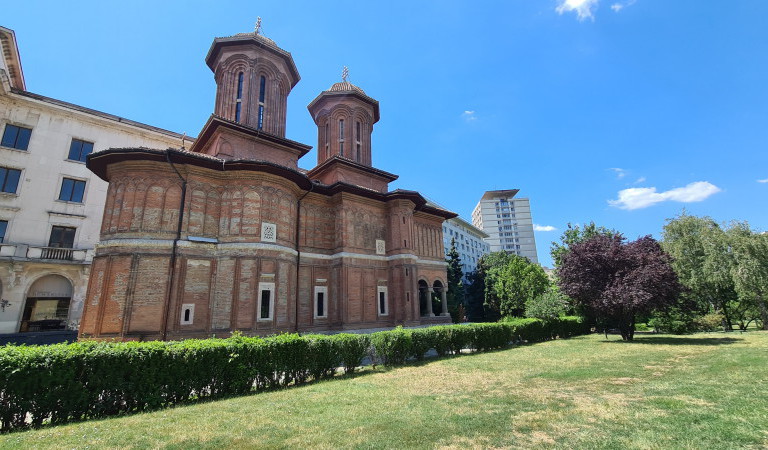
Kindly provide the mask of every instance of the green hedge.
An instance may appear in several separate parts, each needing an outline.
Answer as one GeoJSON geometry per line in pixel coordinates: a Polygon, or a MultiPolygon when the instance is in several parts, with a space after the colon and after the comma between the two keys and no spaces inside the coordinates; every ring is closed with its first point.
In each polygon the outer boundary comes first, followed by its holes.
{"type": "Polygon", "coordinates": [[[534,342],[559,337],[567,337],[588,332],[579,318],[563,318],[556,321],[543,322],[537,319],[512,319],[493,324],[450,325],[408,330],[400,328],[371,334],[303,335],[287,334],[266,338],[236,336],[226,339],[190,340],[174,342],[83,342],[45,346],[0,346],[0,431],[5,432],[16,429],[155,409],[206,398],[218,398],[332,377],[340,366],[347,373],[354,371],[368,355],[375,364],[400,365],[412,359],[421,360],[431,348],[439,355],[458,354],[465,348],[480,351],[502,348],[515,341],[534,342]]]}

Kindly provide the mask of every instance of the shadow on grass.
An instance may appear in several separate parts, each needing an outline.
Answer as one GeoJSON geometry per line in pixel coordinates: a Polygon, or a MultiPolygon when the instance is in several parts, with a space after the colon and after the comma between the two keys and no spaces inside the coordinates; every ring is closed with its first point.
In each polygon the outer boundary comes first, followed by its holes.
{"type": "Polygon", "coordinates": [[[617,343],[622,344],[641,344],[664,345],[699,345],[703,346],[724,345],[733,344],[744,340],[743,338],[723,337],[711,337],[703,338],[678,336],[640,336],[631,341],[613,340],[607,342],[613,344],[617,343]]]}

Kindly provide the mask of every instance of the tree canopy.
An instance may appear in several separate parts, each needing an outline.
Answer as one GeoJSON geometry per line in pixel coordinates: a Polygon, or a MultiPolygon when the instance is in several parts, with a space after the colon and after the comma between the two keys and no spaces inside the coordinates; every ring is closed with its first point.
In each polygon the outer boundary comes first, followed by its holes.
{"type": "Polygon", "coordinates": [[[733,222],[730,226],[720,225],[711,218],[691,216],[684,212],[666,222],[663,233],[663,248],[673,257],[672,264],[686,290],[685,295],[690,303],[695,305],[701,314],[709,312],[722,314],[724,318],[724,329],[730,331],[734,321],[743,329],[759,317],[763,328],[768,328],[768,259],[767,235],[754,232],[746,222],[733,222]]]}
{"type": "Polygon", "coordinates": [[[664,308],[674,304],[681,290],[677,275],[670,264],[670,257],[663,250],[658,242],[649,236],[627,243],[621,235],[596,234],[580,242],[572,244],[562,257],[558,272],[560,289],[578,304],[593,312],[596,316],[616,323],[624,340],[633,340],[636,315],[664,308]]]}
{"type": "Polygon", "coordinates": [[[560,267],[563,254],[568,252],[569,248],[573,245],[598,235],[617,236],[621,235],[618,231],[601,226],[597,226],[594,222],[581,226],[568,223],[567,228],[562,234],[560,238],[560,242],[551,242],[550,253],[556,268],[560,267]]]}
{"type": "Polygon", "coordinates": [[[513,316],[523,316],[526,301],[530,300],[545,292],[550,283],[549,279],[543,269],[539,266],[530,262],[527,258],[503,252],[495,252],[481,258],[481,264],[485,278],[485,307],[498,317],[513,316]]]}

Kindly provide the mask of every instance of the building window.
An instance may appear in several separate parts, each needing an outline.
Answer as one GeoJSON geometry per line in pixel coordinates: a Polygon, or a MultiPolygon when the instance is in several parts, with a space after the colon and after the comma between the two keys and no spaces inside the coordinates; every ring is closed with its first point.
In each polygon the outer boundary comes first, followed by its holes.
{"type": "Polygon", "coordinates": [[[361,158],[361,125],[359,121],[357,121],[356,124],[356,137],[355,141],[356,147],[356,161],[360,162],[361,158]]]}
{"type": "Polygon", "coordinates": [[[258,128],[259,130],[263,129],[265,102],[266,80],[265,76],[261,76],[260,79],[259,102],[258,107],[258,128]]]}
{"type": "Polygon", "coordinates": [[[182,304],[181,316],[180,325],[189,325],[193,324],[194,316],[194,312],[195,304],[182,304]]]}
{"type": "Polygon", "coordinates": [[[21,150],[27,150],[31,134],[31,129],[8,124],[7,124],[5,128],[1,143],[2,146],[21,150]]]}
{"type": "Polygon", "coordinates": [[[273,319],[274,301],[274,296],[275,284],[271,282],[260,282],[259,286],[258,309],[259,313],[258,320],[268,321],[273,319]]]}
{"type": "Polygon", "coordinates": [[[58,199],[63,201],[79,203],[83,202],[84,191],[86,182],[81,180],[77,180],[68,178],[64,178],[62,182],[60,193],[58,199]]]}
{"type": "Polygon", "coordinates": [[[327,122],[325,125],[325,141],[326,157],[328,156],[329,144],[330,137],[329,136],[329,126],[327,122]]]}
{"type": "Polygon", "coordinates": [[[339,152],[340,156],[344,156],[344,119],[340,119],[339,122],[339,152]]]}
{"type": "Polygon", "coordinates": [[[21,172],[20,170],[9,168],[4,167],[0,167],[0,192],[9,193],[13,194],[16,193],[21,172]]]}
{"type": "Polygon", "coordinates": [[[87,157],[93,150],[93,143],[73,138],[71,144],[68,157],[69,160],[76,161],[85,162],[87,157]]]}
{"type": "Polygon", "coordinates": [[[244,73],[240,72],[238,75],[238,80],[236,98],[236,102],[235,121],[239,123],[241,119],[242,98],[242,94],[244,78],[244,73]]]}
{"type": "Polygon", "coordinates": [[[4,242],[7,229],[8,221],[4,220],[0,220],[0,243],[4,242]]]}
{"type": "Polygon", "coordinates": [[[53,226],[52,228],[48,247],[59,248],[73,248],[75,233],[77,229],[73,227],[53,226]]]}
{"type": "Polygon", "coordinates": [[[388,315],[388,307],[387,290],[387,286],[377,286],[377,310],[379,316],[384,316],[388,315]]]}
{"type": "Polygon", "coordinates": [[[316,318],[327,318],[328,314],[327,297],[327,286],[315,286],[314,291],[315,306],[314,311],[315,311],[314,316],[316,318]]]}

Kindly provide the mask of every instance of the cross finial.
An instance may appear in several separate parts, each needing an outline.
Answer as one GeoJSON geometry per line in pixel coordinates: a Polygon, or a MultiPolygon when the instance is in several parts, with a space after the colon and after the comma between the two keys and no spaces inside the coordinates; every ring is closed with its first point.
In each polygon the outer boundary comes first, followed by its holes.
{"type": "Polygon", "coordinates": [[[255,26],[254,34],[260,34],[262,26],[261,23],[262,20],[260,16],[256,18],[258,19],[257,20],[255,26]]]}
{"type": "Polygon", "coordinates": [[[342,77],[343,82],[347,82],[347,78],[349,77],[349,70],[347,66],[343,66],[342,77]]]}

